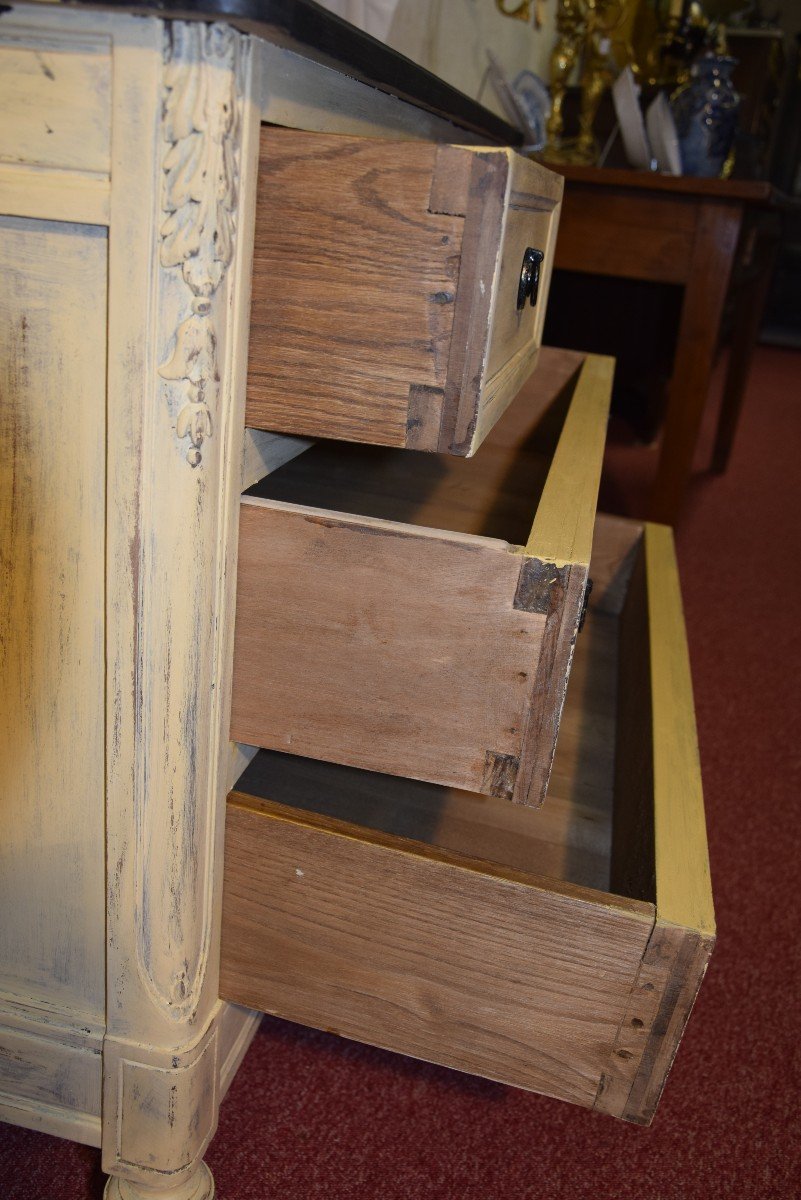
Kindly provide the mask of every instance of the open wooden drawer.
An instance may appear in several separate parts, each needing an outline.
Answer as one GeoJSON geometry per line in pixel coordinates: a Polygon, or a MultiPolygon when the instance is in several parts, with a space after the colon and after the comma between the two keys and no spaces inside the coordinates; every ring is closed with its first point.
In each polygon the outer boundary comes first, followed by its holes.
{"type": "Polygon", "coordinates": [[[581,1104],[639,1123],[650,1122],[708,961],[715,935],[688,657],[671,533],[667,528],[599,518],[593,566],[597,582],[584,636],[579,643],[546,807],[537,812],[476,795],[271,753],[257,755],[228,802],[220,985],[223,998],[366,1042],[581,1104]]]}
{"type": "Polygon", "coordinates": [[[472,147],[374,139],[266,127],[262,129],[256,217],[246,424],[266,430],[465,455],[473,453],[535,365],[541,340],[563,187],[563,178],[508,148],[472,147]]]}
{"type": "Polygon", "coordinates": [[[571,352],[543,350],[536,387],[528,384],[472,460],[389,449],[322,442],[268,476],[241,503],[231,735],[234,741],[537,804],[544,796],[586,584],[612,377],[612,361],[571,352]]]}

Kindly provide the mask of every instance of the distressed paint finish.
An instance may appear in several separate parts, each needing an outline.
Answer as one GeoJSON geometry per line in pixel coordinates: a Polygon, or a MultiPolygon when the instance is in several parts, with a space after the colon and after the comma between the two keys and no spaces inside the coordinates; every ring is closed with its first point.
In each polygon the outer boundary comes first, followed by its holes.
{"type": "Polygon", "coordinates": [[[211,1196],[214,1185],[199,1159],[215,1129],[221,1075],[235,1046],[240,1056],[254,1025],[250,1015],[218,1001],[219,872],[224,804],[230,764],[228,737],[232,618],[238,506],[242,461],[246,322],[234,319],[247,305],[254,220],[249,177],[257,162],[258,111],[252,100],[256,88],[249,39],[219,26],[167,24],[151,19],[137,22],[125,44],[115,48],[109,318],[108,560],[108,852],[107,1033],[104,1051],[103,1163],[115,1176],[109,1196],[136,1196],[141,1186],[171,1195],[211,1196]],[[219,1043],[222,1022],[227,1026],[225,1061],[219,1043]]]}
{"type": "MultiPolygon", "coordinates": [[[[242,420],[260,96],[268,117],[278,103],[287,124],[354,132],[368,117],[373,131],[450,137],[445,123],[381,95],[367,104],[364,86],[283,50],[216,29],[173,26],[166,63],[162,20],[42,4],[0,10],[0,46],[24,47],[23,76],[40,49],[46,69],[29,75],[39,105],[56,85],[60,126],[40,150],[18,138],[24,120],[4,123],[0,136],[17,138],[0,162],[0,248],[5,281],[22,272],[21,289],[0,293],[0,339],[18,337],[19,305],[37,294],[36,321],[52,323],[46,375],[26,392],[3,385],[0,425],[12,509],[22,518],[0,523],[14,566],[36,560],[52,602],[34,628],[17,602],[27,574],[21,567],[2,603],[16,606],[4,652],[17,664],[0,675],[0,687],[12,687],[25,637],[52,639],[49,651],[23,668],[50,670],[22,696],[51,719],[53,679],[81,707],[60,770],[73,770],[80,750],[79,778],[55,780],[43,814],[41,787],[24,813],[8,778],[32,765],[16,744],[2,752],[4,836],[63,872],[56,890],[48,873],[49,902],[37,909],[36,879],[0,873],[0,902],[10,912],[0,988],[0,1118],[96,1144],[101,1141],[101,1051],[104,1071],[102,1140],[111,1200],[210,1200],[214,1183],[199,1158],[216,1124],[217,1107],[258,1024],[258,1015],[217,999],[223,798],[248,750],[234,751],[227,738],[239,482],[303,448],[261,437],[243,455],[242,420]],[[194,217],[212,199],[200,169],[185,189],[167,160],[189,165],[200,141],[199,163],[226,181],[212,222],[228,234],[227,250],[205,254],[206,275],[197,281],[206,221],[194,217]],[[83,259],[62,291],[53,246],[70,236],[83,259]],[[207,97],[177,130],[176,91],[207,97]],[[285,67],[275,87],[265,85],[249,56],[254,47],[258,63],[285,67]],[[70,676],[58,652],[78,640],[85,650],[70,676]],[[108,664],[105,746],[101,688],[95,687],[104,649],[108,664]],[[239,112],[221,115],[211,96],[236,96],[239,112]],[[105,748],[108,852],[104,860],[102,795],[105,748]],[[37,812],[48,837],[28,838],[25,831],[37,812]],[[41,553],[32,554],[39,524],[52,530],[41,553]],[[98,581],[107,588],[105,647],[98,581]],[[19,250],[28,234],[40,243],[28,257],[19,250]],[[101,938],[107,900],[106,980],[101,938]],[[190,237],[185,256],[170,232],[190,237]],[[105,232],[110,223],[107,305],[105,232]],[[103,520],[109,531],[103,580],[103,520]],[[108,374],[103,323],[108,316],[108,374]],[[30,446],[19,434],[36,427],[30,446]]],[[[34,718],[44,751],[32,768],[41,775],[61,733],[34,718]]],[[[649,1110],[648,1071],[642,1070],[630,1103],[649,1110]]],[[[678,1031],[692,998],[690,985],[669,1020],[678,1031]]],[[[540,532],[538,551],[545,559],[555,526],[540,532]]]]}
{"type": "Polygon", "coordinates": [[[210,454],[197,477],[175,455],[177,447],[191,469],[202,466],[201,445],[212,433],[212,408],[223,438],[242,437],[221,412],[220,357],[226,352],[215,297],[233,255],[234,216],[232,207],[239,113],[231,104],[237,85],[237,36],[229,29],[176,22],[165,37],[162,207],[168,214],[159,227],[157,336],[167,334],[170,351],[157,372],[165,382],[156,388],[142,460],[149,475],[138,514],[144,536],[138,544],[139,634],[144,649],[136,665],[140,695],[139,785],[136,789],[136,886],[141,908],[137,925],[137,952],[146,983],[161,1006],[174,1020],[194,1019],[209,955],[213,878],[204,869],[211,859],[218,749],[210,736],[220,709],[216,692],[214,648],[221,602],[220,581],[225,560],[222,522],[226,466],[221,453],[210,454]],[[169,513],[160,508],[158,479],[169,471],[169,513]],[[152,786],[163,789],[163,805],[152,803],[152,786]],[[180,443],[188,436],[189,451],[180,443]]]}
{"type": "Polygon", "coordinates": [[[6,912],[21,908],[46,935],[37,955],[30,954],[31,929],[22,921],[0,924],[1,989],[19,999],[45,990],[51,1004],[67,1006],[94,1022],[102,1018],[104,1003],[102,841],[103,785],[103,567],[104,480],[95,468],[104,444],[106,236],[100,229],[0,217],[0,394],[0,562],[2,566],[0,621],[0,761],[3,765],[0,906],[6,912]],[[74,797],[79,794],[87,827],[77,846],[73,838],[74,797]],[[53,890],[65,898],[56,920],[50,909],[53,890]]]}
{"type": "Polygon", "coordinates": [[[104,966],[103,779],[104,701],[103,625],[105,488],[102,469],[105,437],[105,308],[107,241],[105,229],[0,216],[0,600],[0,819],[0,1088],[0,1105],[18,1105],[23,1123],[35,1125],[45,1103],[57,1124],[72,1114],[74,1135],[96,1141],[99,1107],[100,1062],[97,1053],[105,1006],[104,966]]]}
{"type": "MultiPolygon", "coordinates": [[[[60,527],[50,542],[50,567],[84,556],[72,638],[95,623],[94,647],[71,677],[54,651],[48,667],[89,706],[70,739],[70,771],[80,747],[80,779],[61,778],[50,796],[47,826],[53,840],[34,848],[63,868],[57,902],[30,906],[31,879],[5,875],[17,965],[0,982],[0,1050],[10,1063],[0,1088],[0,1118],[104,1147],[104,1161],[116,1174],[108,1195],[138,1197],[149,1184],[166,1197],[199,1200],[213,1190],[208,1172],[196,1161],[216,1122],[216,1109],[255,1031],[259,1015],[217,1000],[220,806],[247,749],[234,756],[227,737],[236,522],[241,465],[257,477],[305,444],[261,435],[243,459],[242,426],[259,105],[270,105],[261,76],[281,66],[279,93],[290,123],[349,125],[374,91],[278,48],[217,29],[171,26],[177,56],[164,63],[164,22],[118,12],[22,4],[0,10],[2,125],[0,132],[0,212],[44,239],[46,221],[78,224],[73,243],[108,248],[108,279],[84,268],[74,271],[70,296],[47,288],[59,256],[43,248],[26,267],[24,287],[40,290],[39,317],[57,325],[38,398],[50,402],[33,460],[36,482],[52,489],[35,519],[60,527]],[[206,277],[197,279],[194,242],[210,225],[194,218],[210,197],[202,171],[228,171],[220,216],[228,235],[225,254],[205,256],[206,277]],[[93,568],[77,543],[86,532],[75,508],[79,497],[85,513],[100,504],[93,568]],[[55,957],[20,932],[33,911],[44,940],[60,940],[55,957]],[[106,651],[108,668],[106,706],[91,680],[106,651]],[[238,96],[239,112],[221,116],[213,96],[238,96]],[[103,751],[107,750],[107,852],[103,844],[103,751]],[[104,523],[107,636],[103,647],[102,606],[104,523]],[[206,105],[185,102],[200,77],[206,105]],[[200,141],[199,171],[185,172],[200,141]],[[36,1006],[16,997],[36,986],[36,1006]],[[106,903],[108,912],[105,979],[103,933],[106,903]],[[94,424],[84,420],[91,392],[94,424]],[[75,919],[62,939],[65,914],[75,919]]],[[[379,132],[453,134],[452,126],[381,96],[370,117],[379,132]]],[[[43,625],[48,637],[67,611],[54,605],[43,625]]],[[[19,415],[4,390],[2,418],[13,422],[19,415]]],[[[6,815],[17,799],[7,786],[0,794],[6,815]]],[[[22,269],[19,247],[5,241],[5,253],[22,269]]],[[[14,638],[25,638],[27,625],[14,619],[14,638]]],[[[68,237],[61,223],[46,236],[68,237]]],[[[47,752],[35,768],[47,772],[47,752]]],[[[13,305],[6,287],[0,305],[13,305]]]]}
{"type": "Polygon", "coordinates": [[[110,45],[108,36],[78,31],[74,36],[63,30],[48,38],[12,21],[4,21],[0,38],[0,110],[4,115],[0,128],[0,163],[57,168],[68,172],[77,171],[108,177],[110,149],[108,112],[111,81],[110,45]]]}

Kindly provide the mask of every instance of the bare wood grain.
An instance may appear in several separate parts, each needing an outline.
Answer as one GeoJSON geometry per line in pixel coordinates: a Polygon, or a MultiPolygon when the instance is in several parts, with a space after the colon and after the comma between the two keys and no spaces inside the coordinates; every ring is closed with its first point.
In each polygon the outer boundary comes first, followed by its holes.
{"type": "Polygon", "coordinates": [[[442,388],[445,382],[463,226],[462,219],[427,212],[436,145],[310,134],[264,127],[261,135],[246,424],[276,431],[405,445],[410,385],[442,388]]]}
{"type": "Polygon", "coordinates": [[[585,602],[595,517],[612,384],[613,360],[588,355],[580,368],[570,406],[536,512],[524,554],[551,578],[541,655],[524,737],[520,769],[513,798],[520,803],[541,804],[545,798],[581,615],[585,602]]]}
{"type": "Polygon", "coordinates": [[[544,802],[552,766],[587,583],[587,568],[577,563],[559,570],[550,563],[524,559],[523,570],[535,563],[539,573],[545,573],[549,581],[542,644],[522,741],[520,765],[512,798],[516,803],[539,805],[544,802]]]}
{"type": "MultiPolygon", "coordinates": [[[[573,377],[585,358],[577,353],[543,349],[540,363],[515,403],[504,413],[481,448],[481,454],[470,460],[353,444],[320,443],[270,475],[253,493],[261,497],[412,524],[417,526],[495,537],[519,545],[528,540],[534,515],[569,408],[573,377]]],[[[606,427],[598,422],[595,435],[602,441],[606,427]]]]}
{"type": "MultiPolygon", "coordinates": [[[[693,742],[684,736],[693,711],[682,661],[686,656],[669,531],[634,524],[628,542],[614,529],[621,563],[638,537],[640,553],[621,615],[596,610],[588,615],[589,638],[580,643],[551,784],[559,820],[489,798],[275,755],[257,757],[241,784],[257,793],[229,796],[222,976],[223,994],[309,1024],[560,1097],[642,1125],[651,1121],[715,940],[704,905],[684,912],[699,924],[677,925],[659,911],[660,886],[666,914],[676,914],[675,888],[693,893],[706,841],[696,819],[700,796],[692,786],[693,742]],[[632,859],[654,853],[651,831],[661,823],[671,832],[657,852],[656,901],[634,898],[613,863],[621,848],[608,844],[614,790],[615,836],[632,859]],[[616,821],[620,806],[650,808],[652,820],[624,829],[616,821]],[[652,747],[628,772],[613,769],[615,739],[618,760],[646,740],[652,747]],[[587,882],[612,860],[612,891],[588,891],[587,882]],[[648,766],[669,758],[677,765],[675,787],[648,766]],[[632,658],[646,661],[642,676],[653,700],[633,687],[632,658]],[[600,819],[588,857],[582,831],[592,813],[600,819]],[[643,786],[621,795],[639,769],[643,786]],[[664,668],[678,657],[678,675],[664,668]]],[[[602,548],[613,575],[610,547],[602,548]]]]}
{"type": "Polygon", "coordinates": [[[414,844],[376,834],[367,837],[356,827],[234,794],[229,802],[221,988],[224,996],[304,1023],[586,1105],[593,1103],[599,1076],[621,1020],[652,925],[650,908],[566,888],[562,891],[508,869],[421,852],[414,844]]]}
{"type": "MultiPolygon", "coordinates": [[[[502,251],[510,168],[510,155],[490,152],[466,155],[458,148],[460,157],[468,159],[467,191],[461,204],[453,198],[447,206],[449,210],[463,208],[465,213],[459,264],[459,275],[447,370],[440,448],[464,455],[472,454],[476,448],[475,431],[479,416],[481,387],[488,374],[488,359],[492,340],[491,325],[502,251]]],[[[440,171],[446,164],[449,187],[462,182],[461,172],[453,172],[454,146],[449,155],[443,147],[438,153],[436,164],[440,171]]],[[[432,184],[432,200],[443,186],[436,176],[432,184]]],[[[441,195],[435,202],[442,204],[441,195]]]]}
{"type": "Polygon", "coordinates": [[[567,352],[553,352],[489,436],[474,462],[365,446],[318,445],[267,478],[243,505],[232,732],[237,741],[466,788],[536,806],[544,799],[585,588],[591,536],[610,387],[609,365],[567,352]],[[538,486],[544,490],[533,526],[551,559],[538,558],[530,549],[538,486]],[[525,552],[515,541],[530,538],[525,552]]]}
{"type": "Polygon", "coordinates": [[[522,720],[528,704],[542,636],[543,617],[512,608],[520,561],[505,543],[332,513],[267,501],[247,501],[242,505],[231,730],[234,740],[483,791],[487,754],[519,756],[522,720]]]}
{"type": "Polygon", "coordinates": [[[651,1024],[645,1050],[623,1114],[624,1118],[639,1124],[651,1124],[682,1036],[707,969],[714,945],[714,937],[693,931],[675,927],[658,920],[644,960],[644,971],[639,983],[644,990],[650,981],[659,998],[659,1007],[651,1024]],[[655,979],[650,979],[648,968],[653,963],[655,979]],[[664,980],[659,988],[659,975],[664,980]]]}
{"type": "Polygon", "coordinates": [[[430,205],[438,211],[465,214],[465,220],[440,449],[473,455],[535,366],[542,335],[563,186],[560,178],[515,154],[488,151],[466,154],[463,148],[441,147],[437,154],[430,205]],[[541,272],[538,304],[518,307],[517,296],[524,251],[531,245],[545,254],[541,272]]]}
{"type": "Polygon", "coordinates": [[[444,849],[461,855],[592,888],[609,890],[613,807],[616,710],[617,622],[609,616],[590,614],[576,654],[546,805],[538,811],[497,798],[270,751],[260,751],[236,786],[238,791],[444,849]]]}
{"type": "Polygon", "coordinates": [[[291,433],[471,454],[536,362],[548,290],[562,179],[508,150],[387,141],[263,128],[262,132],[247,424],[291,433]],[[517,309],[517,289],[524,248],[532,244],[546,251],[538,307],[517,309]],[[492,418],[484,410],[484,386],[489,387],[492,418]],[[503,369],[515,359],[515,371],[503,369]]]}
{"type": "Polygon", "coordinates": [[[593,585],[590,604],[594,610],[619,615],[628,595],[631,573],[643,534],[643,525],[633,520],[597,513],[592,545],[591,574],[593,585]]]}

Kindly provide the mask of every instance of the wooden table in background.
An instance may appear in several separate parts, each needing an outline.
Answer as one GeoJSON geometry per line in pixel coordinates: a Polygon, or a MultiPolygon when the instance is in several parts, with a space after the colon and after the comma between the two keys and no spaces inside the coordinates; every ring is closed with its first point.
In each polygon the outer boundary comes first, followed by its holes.
{"type": "Polygon", "coordinates": [[[555,261],[557,268],[594,274],[683,285],[684,295],[656,479],[647,514],[650,519],[674,524],[690,477],[704,406],[709,388],[726,297],[733,282],[739,283],[731,347],[711,468],[721,473],[727,466],[779,238],[778,194],[768,182],[673,177],[634,171],[547,164],[567,179],[555,261]]]}

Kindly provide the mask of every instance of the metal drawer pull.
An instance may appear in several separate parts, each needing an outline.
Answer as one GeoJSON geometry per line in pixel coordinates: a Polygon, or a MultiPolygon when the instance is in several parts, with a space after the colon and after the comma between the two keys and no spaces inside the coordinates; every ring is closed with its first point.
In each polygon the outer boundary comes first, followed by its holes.
{"type": "Polygon", "coordinates": [[[538,295],[540,279],[540,268],[544,257],[543,252],[532,247],[528,247],[524,252],[517,297],[517,311],[522,310],[528,297],[532,307],[536,306],[538,295]]]}

